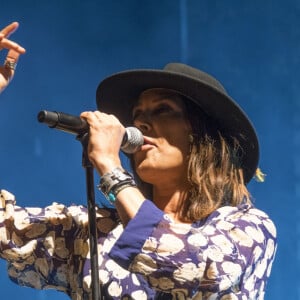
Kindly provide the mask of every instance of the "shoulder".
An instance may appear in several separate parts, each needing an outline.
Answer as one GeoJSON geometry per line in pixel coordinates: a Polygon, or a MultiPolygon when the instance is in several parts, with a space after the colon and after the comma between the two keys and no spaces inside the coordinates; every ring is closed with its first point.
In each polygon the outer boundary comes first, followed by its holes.
{"type": "Polygon", "coordinates": [[[223,234],[234,236],[239,235],[249,236],[253,238],[262,242],[269,238],[275,240],[277,235],[276,226],[267,213],[248,204],[244,204],[237,207],[229,206],[225,206],[220,208],[215,211],[203,222],[201,222],[201,227],[206,231],[215,232],[223,232],[223,234]]]}

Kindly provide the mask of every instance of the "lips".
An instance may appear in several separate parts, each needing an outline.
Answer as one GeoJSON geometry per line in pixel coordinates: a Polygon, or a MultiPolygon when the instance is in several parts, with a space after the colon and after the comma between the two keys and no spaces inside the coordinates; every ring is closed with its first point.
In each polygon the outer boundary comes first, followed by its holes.
{"type": "Polygon", "coordinates": [[[145,136],[144,137],[144,145],[152,145],[156,146],[156,145],[153,140],[152,138],[145,136]]]}
{"type": "Polygon", "coordinates": [[[145,150],[151,148],[156,147],[156,145],[152,139],[146,136],[144,136],[144,143],[141,148],[141,150],[145,150]]]}

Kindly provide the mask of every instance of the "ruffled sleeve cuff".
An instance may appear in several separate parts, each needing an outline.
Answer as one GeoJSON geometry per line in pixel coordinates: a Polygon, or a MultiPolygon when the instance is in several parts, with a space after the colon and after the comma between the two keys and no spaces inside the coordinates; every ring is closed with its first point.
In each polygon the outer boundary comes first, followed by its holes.
{"type": "Polygon", "coordinates": [[[145,200],[136,215],[127,225],[120,237],[116,242],[110,252],[109,256],[123,268],[127,269],[134,258],[139,252],[140,254],[141,249],[144,244],[146,239],[150,236],[154,229],[163,217],[164,213],[160,210],[149,200],[145,200]]]}

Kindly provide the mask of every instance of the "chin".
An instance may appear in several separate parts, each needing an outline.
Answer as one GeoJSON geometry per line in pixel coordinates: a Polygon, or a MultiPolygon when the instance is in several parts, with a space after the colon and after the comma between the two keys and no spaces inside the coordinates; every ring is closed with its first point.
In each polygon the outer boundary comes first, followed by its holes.
{"type": "Polygon", "coordinates": [[[158,175],[156,174],[155,170],[156,169],[152,167],[154,166],[150,166],[142,163],[138,165],[137,165],[135,169],[135,171],[141,180],[145,182],[150,183],[153,181],[150,179],[158,175]]]}

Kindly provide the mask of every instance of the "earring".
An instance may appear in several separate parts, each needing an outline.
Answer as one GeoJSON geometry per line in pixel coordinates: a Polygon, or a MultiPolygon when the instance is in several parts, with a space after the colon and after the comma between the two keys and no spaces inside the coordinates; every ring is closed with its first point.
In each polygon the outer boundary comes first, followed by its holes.
{"type": "Polygon", "coordinates": [[[192,151],[193,146],[194,138],[193,134],[189,134],[188,136],[189,144],[189,153],[193,152],[192,151]]]}
{"type": "Polygon", "coordinates": [[[193,134],[189,134],[188,137],[190,145],[191,144],[194,142],[194,138],[193,134]]]}

